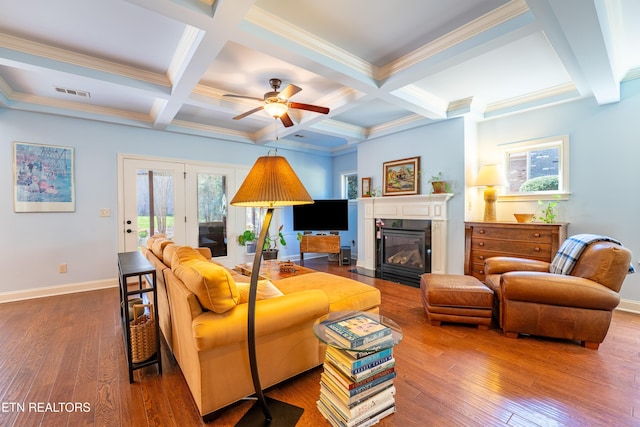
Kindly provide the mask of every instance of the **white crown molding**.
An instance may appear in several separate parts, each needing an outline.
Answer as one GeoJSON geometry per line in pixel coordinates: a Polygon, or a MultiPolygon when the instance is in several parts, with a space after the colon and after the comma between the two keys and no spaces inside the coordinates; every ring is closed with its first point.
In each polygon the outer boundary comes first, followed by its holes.
{"type": "Polygon", "coordinates": [[[376,67],[360,58],[294,25],[289,22],[258,7],[253,6],[243,19],[248,22],[287,40],[295,41],[295,43],[321,55],[339,63],[361,74],[373,79],[377,73],[376,67]]]}
{"type": "Polygon", "coordinates": [[[156,85],[166,87],[170,87],[169,79],[164,75],[143,70],[133,67],[58,48],[40,43],[26,40],[6,34],[0,32],[0,46],[8,49],[57,61],[116,75],[150,83],[156,85]]]}
{"type": "Polygon", "coordinates": [[[551,98],[565,95],[575,93],[577,98],[579,96],[575,84],[571,83],[567,83],[546,89],[494,103],[488,104],[484,112],[486,115],[497,111],[506,110],[515,107],[521,106],[528,103],[532,103],[551,98]]]}
{"type": "Polygon", "coordinates": [[[514,0],[492,11],[425,45],[380,68],[375,78],[378,80],[383,80],[388,78],[398,72],[411,67],[453,47],[509,20],[528,12],[529,8],[524,0],[514,0]]]}

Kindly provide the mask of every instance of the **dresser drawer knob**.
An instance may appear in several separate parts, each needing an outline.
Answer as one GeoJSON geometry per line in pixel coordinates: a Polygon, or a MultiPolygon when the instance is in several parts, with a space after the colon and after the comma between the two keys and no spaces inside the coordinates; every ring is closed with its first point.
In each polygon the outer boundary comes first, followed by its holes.
{"type": "Polygon", "coordinates": [[[541,236],[540,233],[534,233],[534,237],[540,237],[541,236]]]}
{"type": "Polygon", "coordinates": [[[484,245],[484,242],[480,242],[479,245],[481,247],[485,246],[484,245]]]}
{"type": "Polygon", "coordinates": [[[535,253],[536,252],[540,252],[541,249],[539,247],[535,247],[537,248],[534,248],[535,253]]]}
{"type": "Polygon", "coordinates": [[[479,234],[485,234],[485,230],[479,230],[479,234]]]}
{"type": "Polygon", "coordinates": [[[479,270],[479,273],[484,275],[485,273],[485,271],[483,270],[479,270]]]}
{"type": "Polygon", "coordinates": [[[479,258],[480,260],[484,260],[486,258],[484,256],[480,255],[479,258]]]}

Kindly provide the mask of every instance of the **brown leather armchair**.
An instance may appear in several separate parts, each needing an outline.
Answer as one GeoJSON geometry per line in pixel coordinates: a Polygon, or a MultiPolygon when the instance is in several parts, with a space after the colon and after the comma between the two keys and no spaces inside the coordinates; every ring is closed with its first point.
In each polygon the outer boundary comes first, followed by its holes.
{"type": "Polygon", "coordinates": [[[517,338],[519,334],[525,334],[581,341],[586,348],[597,349],[607,334],[613,312],[620,300],[618,293],[628,272],[632,254],[627,248],[611,242],[599,241],[590,244],[579,257],[570,275],[549,273],[550,263],[541,261],[508,257],[495,257],[485,260],[486,285],[494,291],[496,298],[494,314],[507,337],[517,338]]]}

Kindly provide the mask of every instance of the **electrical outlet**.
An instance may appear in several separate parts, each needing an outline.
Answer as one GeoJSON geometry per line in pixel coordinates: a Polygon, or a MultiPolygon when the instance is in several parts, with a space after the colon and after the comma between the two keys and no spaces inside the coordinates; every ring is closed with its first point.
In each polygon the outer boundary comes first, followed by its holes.
{"type": "Polygon", "coordinates": [[[106,208],[102,208],[101,210],[100,208],[100,217],[110,217],[111,213],[110,209],[106,208]]]}
{"type": "Polygon", "coordinates": [[[59,273],[67,273],[67,264],[65,263],[61,264],[59,264],[59,273]]]}

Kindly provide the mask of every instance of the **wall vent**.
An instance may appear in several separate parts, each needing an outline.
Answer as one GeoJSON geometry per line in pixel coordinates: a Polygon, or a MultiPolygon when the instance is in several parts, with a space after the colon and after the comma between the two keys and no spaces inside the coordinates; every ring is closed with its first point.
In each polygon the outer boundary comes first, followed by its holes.
{"type": "Polygon", "coordinates": [[[90,92],[86,91],[77,90],[64,88],[60,87],[54,87],[55,91],[59,93],[62,93],[70,95],[79,96],[81,97],[90,98],[90,92]]]}

